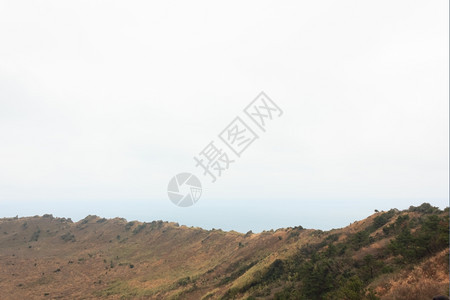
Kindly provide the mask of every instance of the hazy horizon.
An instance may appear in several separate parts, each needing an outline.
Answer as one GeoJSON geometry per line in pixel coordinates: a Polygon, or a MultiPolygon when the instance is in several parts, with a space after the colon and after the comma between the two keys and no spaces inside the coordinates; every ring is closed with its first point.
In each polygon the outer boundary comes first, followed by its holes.
{"type": "MultiPolygon", "coordinates": [[[[215,207],[202,206],[197,209],[195,213],[187,214],[183,213],[175,214],[169,209],[162,211],[154,212],[149,215],[142,213],[137,214],[133,208],[123,211],[124,203],[114,203],[113,208],[110,203],[100,202],[101,206],[95,207],[86,206],[85,208],[78,208],[74,212],[67,214],[65,204],[59,207],[53,203],[47,203],[46,207],[53,207],[52,209],[34,208],[21,209],[25,214],[13,213],[18,211],[16,206],[6,207],[6,212],[11,211],[10,215],[0,217],[32,217],[36,215],[52,214],[54,217],[67,218],[71,218],[75,223],[90,215],[94,215],[111,219],[117,217],[126,219],[130,221],[150,222],[159,220],[171,222],[176,222],[180,225],[199,227],[209,230],[212,229],[221,229],[227,231],[237,231],[242,233],[246,233],[250,230],[256,233],[267,230],[299,226],[311,229],[329,230],[333,229],[342,228],[356,221],[362,220],[371,215],[376,211],[387,211],[391,209],[397,209],[402,210],[407,209],[411,206],[418,206],[423,203],[429,203],[442,209],[449,206],[437,206],[431,201],[415,201],[410,205],[404,205],[400,207],[388,207],[386,203],[370,209],[358,210],[347,210],[350,208],[342,208],[337,210],[338,206],[325,208],[321,212],[323,217],[317,218],[314,214],[310,217],[301,219],[294,213],[277,214],[284,216],[284,221],[277,218],[272,218],[266,221],[267,226],[260,221],[265,217],[265,209],[260,210],[256,209],[250,215],[245,211],[251,207],[228,205],[222,205],[219,210],[215,207]],[[201,225],[196,219],[196,215],[200,212],[198,211],[211,214],[209,218],[204,218],[201,225]],[[234,212],[235,214],[235,219],[229,221],[224,217],[234,212]],[[122,209],[123,213],[120,215],[115,215],[118,209],[122,209]],[[166,215],[166,219],[160,217],[166,215]],[[234,225],[233,221],[239,222],[234,225]]],[[[130,201],[137,207],[148,206],[146,199],[139,201],[130,201]]]]}

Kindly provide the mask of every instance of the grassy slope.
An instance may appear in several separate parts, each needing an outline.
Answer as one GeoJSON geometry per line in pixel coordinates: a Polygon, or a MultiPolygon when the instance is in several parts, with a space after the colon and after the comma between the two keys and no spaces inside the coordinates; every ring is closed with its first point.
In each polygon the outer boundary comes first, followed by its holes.
{"type": "MultiPolygon", "coordinates": [[[[445,227],[448,242],[448,214],[426,205],[403,212],[394,211],[377,213],[345,228],[324,232],[317,230],[307,230],[300,227],[246,235],[234,232],[211,231],[158,221],[150,223],[128,222],[123,219],[106,219],[90,216],[76,223],[51,216],[23,218],[0,219],[0,299],[106,298],[199,299],[245,299],[272,298],[283,299],[361,299],[368,296],[371,290],[384,299],[405,299],[414,292],[418,299],[446,292],[448,285],[448,244],[438,239],[424,242],[434,243],[432,249],[422,249],[420,235],[431,215],[439,218],[438,226],[445,227]],[[412,237],[405,234],[406,230],[418,236],[415,241],[417,248],[405,246],[398,242],[412,237]]],[[[428,234],[439,236],[438,230],[429,229],[428,234]]]]}

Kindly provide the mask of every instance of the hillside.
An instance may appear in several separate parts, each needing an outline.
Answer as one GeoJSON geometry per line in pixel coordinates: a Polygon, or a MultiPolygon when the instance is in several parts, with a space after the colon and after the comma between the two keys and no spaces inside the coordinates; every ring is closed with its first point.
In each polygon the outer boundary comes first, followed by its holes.
{"type": "Polygon", "coordinates": [[[255,234],[206,230],[160,221],[144,223],[117,218],[111,219],[89,216],[78,222],[49,215],[30,217],[0,219],[0,299],[90,299],[94,298],[117,299],[365,299],[429,299],[438,294],[448,294],[449,276],[449,221],[448,208],[442,211],[425,203],[420,206],[401,211],[394,209],[387,212],[378,212],[345,228],[328,231],[305,229],[300,226],[255,234]]]}

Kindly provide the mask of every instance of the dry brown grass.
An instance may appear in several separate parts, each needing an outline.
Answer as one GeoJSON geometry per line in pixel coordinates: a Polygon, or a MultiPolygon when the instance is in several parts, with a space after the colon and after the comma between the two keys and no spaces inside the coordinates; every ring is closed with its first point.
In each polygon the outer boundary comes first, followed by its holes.
{"type": "Polygon", "coordinates": [[[448,249],[447,249],[426,260],[411,270],[405,270],[395,275],[387,276],[377,281],[373,284],[375,290],[382,300],[394,299],[397,300],[407,300],[414,299],[421,300],[432,299],[433,296],[441,294],[442,295],[449,295],[449,272],[448,249]]]}
{"type": "MultiPolygon", "coordinates": [[[[182,295],[184,299],[199,299],[211,291],[219,295],[223,294],[229,286],[216,286],[234,270],[229,267],[234,264],[238,268],[254,260],[265,262],[265,257],[281,251],[287,256],[287,249],[295,249],[292,244],[303,242],[299,239],[288,239],[285,230],[246,236],[237,232],[209,231],[197,228],[179,227],[174,224],[159,222],[148,224],[141,230],[134,232],[142,223],[138,222],[130,223],[122,219],[105,220],[92,216],[76,223],[61,219],[36,217],[0,220],[0,299],[36,299],[45,298],[86,299],[102,297],[112,299],[123,297],[165,299],[182,295]],[[65,241],[60,237],[68,233],[75,235],[74,241],[65,241]],[[185,286],[176,283],[187,276],[191,278],[185,286]],[[37,241],[29,241],[37,230],[41,230],[37,241]]],[[[312,241],[318,239],[312,237],[304,240],[312,241]]]]}

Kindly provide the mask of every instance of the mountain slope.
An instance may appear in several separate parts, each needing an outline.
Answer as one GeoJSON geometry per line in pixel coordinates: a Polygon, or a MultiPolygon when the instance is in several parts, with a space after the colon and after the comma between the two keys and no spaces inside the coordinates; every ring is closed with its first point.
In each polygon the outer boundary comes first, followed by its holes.
{"type": "Polygon", "coordinates": [[[408,299],[415,292],[415,299],[426,299],[440,293],[448,293],[448,209],[443,211],[426,204],[403,211],[380,212],[347,227],[326,232],[299,227],[282,229],[257,234],[203,230],[160,221],[148,223],[128,222],[124,219],[105,219],[95,216],[89,216],[75,224],[71,220],[50,216],[0,219],[0,299],[42,299],[71,298],[80,299],[99,298],[118,299],[139,298],[162,299],[396,299],[408,299]]]}

